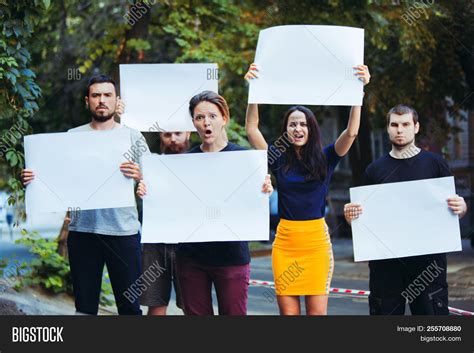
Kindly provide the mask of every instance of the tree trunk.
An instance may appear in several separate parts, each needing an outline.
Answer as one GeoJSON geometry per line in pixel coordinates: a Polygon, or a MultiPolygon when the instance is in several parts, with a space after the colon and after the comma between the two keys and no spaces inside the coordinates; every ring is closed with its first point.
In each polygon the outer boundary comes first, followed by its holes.
{"type": "Polygon", "coordinates": [[[136,56],[137,57],[132,56],[132,52],[127,48],[127,42],[131,39],[135,38],[140,39],[146,39],[148,34],[148,29],[150,21],[150,15],[151,9],[149,8],[145,11],[138,9],[137,8],[136,4],[129,6],[129,13],[134,22],[131,28],[125,33],[125,37],[122,42],[119,50],[117,54],[116,62],[119,64],[123,63],[138,62],[142,62],[144,59],[144,51],[139,51],[136,56]]]}
{"type": "Polygon", "coordinates": [[[58,247],[57,252],[66,259],[68,257],[67,244],[68,232],[69,234],[68,227],[71,220],[69,216],[69,212],[67,212],[67,213],[60,231],[60,233],[57,239],[58,243],[58,247]]]}

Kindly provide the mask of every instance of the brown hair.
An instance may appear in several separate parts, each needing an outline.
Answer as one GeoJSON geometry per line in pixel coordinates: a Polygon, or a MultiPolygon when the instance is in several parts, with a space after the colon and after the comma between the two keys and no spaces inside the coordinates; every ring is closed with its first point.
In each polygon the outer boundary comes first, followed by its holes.
{"type": "Polygon", "coordinates": [[[391,108],[387,114],[387,125],[391,124],[390,123],[390,115],[393,114],[400,115],[412,113],[413,121],[415,125],[418,123],[418,114],[415,109],[410,106],[402,104],[399,104],[391,108]]]}
{"type": "Polygon", "coordinates": [[[194,110],[199,103],[206,101],[215,104],[218,108],[221,114],[229,120],[230,118],[230,114],[228,105],[226,101],[223,97],[216,93],[212,91],[207,90],[200,93],[192,97],[189,104],[189,113],[193,119],[194,110]]]}

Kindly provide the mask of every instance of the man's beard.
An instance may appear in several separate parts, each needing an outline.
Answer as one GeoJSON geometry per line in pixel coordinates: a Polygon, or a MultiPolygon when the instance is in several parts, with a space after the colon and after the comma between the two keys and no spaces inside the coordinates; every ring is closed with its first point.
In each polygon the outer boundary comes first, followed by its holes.
{"type": "Polygon", "coordinates": [[[91,116],[92,114],[92,119],[99,122],[105,122],[113,118],[115,114],[115,111],[110,114],[111,115],[98,115],[91,110],[90,109],[91,116]]]}
{"type": "Polygon", "coordinates": [[[160,148],[163,154],[179,154],[183,153],[189,149],[189,142],[188,140],[185,142],[180,144],[176,144],[168,146],[165,146],[162,142],[160,148]]]}

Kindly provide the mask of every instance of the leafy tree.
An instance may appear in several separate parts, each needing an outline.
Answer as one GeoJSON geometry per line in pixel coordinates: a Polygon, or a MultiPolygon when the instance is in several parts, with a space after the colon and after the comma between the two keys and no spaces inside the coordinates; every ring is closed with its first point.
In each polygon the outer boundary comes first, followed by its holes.
{"type": "Polygon", "coordinates": [[[49,1],[26,1],[0,2],[0,16],[2,23],[0,38],[0,121],[1,127],[0,150],[0,157],[6,160],[9,171],[6,173],[10,175],[7,184],[12,193],[9,203],[12,204],[24,197],[23,187],[18,179],[19,172],[24,166],[24,156],[21,145],[22,138],[25,133],[31,130],[29,122],[35,112],[39,109],[37,101],[41,94],[41,90],[36,81],[36,75],[31,68],[31,57],[28,46],[33,39],[34,26],[37,22],[43,9],[49,5],[49,1]]]}

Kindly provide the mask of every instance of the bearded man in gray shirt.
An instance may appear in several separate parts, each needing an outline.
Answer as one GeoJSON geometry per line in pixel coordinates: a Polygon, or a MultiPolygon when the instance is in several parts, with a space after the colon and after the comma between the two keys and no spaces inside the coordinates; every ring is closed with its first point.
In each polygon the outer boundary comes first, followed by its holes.
{"type": "MultiPolygon", "coordinates": [[[[122,315],[141,315],[140,307],[138,298],[131,298],[123,294],[138,281],[141,271],[141,261],[140,226],[137,207],[130,207],[89,210],[82,210],[77,218],[69,225],[68,250],[75,300],[76,312],[85,314],[96,315],[98,311],[104,263],[107,267],[118,311],[122,315]]],[[[129,129],[133,154],[124,150],[124,156],[129,156],[129,161],[121,164],[120,169],[124,176],[138,181],[142,178],[138,158],[150,152],[142,133],[129,128],[114,121],[116,109],[122,109],[120,100],[117,95],[115,82],[109,77],[104,75],[92,76],[88,83],[85,101],[92,118],[90,123],[69,130],[70,132],[121,129],[129,129]]],[[[21,175],[25,186],[34,181],[34,171],[25,168],[21,175]]]]}

